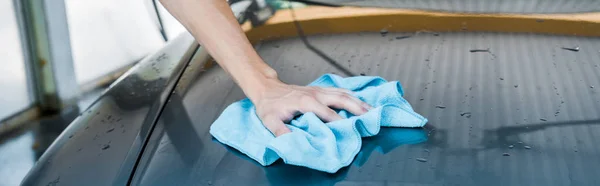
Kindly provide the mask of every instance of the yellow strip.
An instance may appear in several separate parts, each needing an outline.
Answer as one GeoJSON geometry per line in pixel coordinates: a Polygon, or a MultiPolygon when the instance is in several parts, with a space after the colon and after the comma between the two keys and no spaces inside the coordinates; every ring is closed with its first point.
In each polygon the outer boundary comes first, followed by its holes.
{"type": "MultiPolygon", "coordinates": [[[[562,14],[530,14],[526,15],[516,14],[484,14],[431,12],[427,11],[346,7],[337,8],[325,7],[310,7],[294,10],[296,18],[302,27],[306,35],[332,33],[349,33],[367,31],[378,31],[385,29],[391,32],[409,32],[426,31],[441,32],[464,31],[509,32],[518,32],[552,34],[586,36],[600,36],[600,13],[562,14]]],[[[291,10],[278,10],[275,15],[262,26],[253,28],[248,24],[241,25],[252,43],[262,40],[270,40],[297,36],[297,32],[291,10]]]]}
{"type": "Polygon", "coordinates": [[[0,136],[1,136],[18,128],[24,126],[25,123],[30,122],[40,117],[40,110],[37,106],[33,106],[33,107],[27,109],[8,118],[2,121],[0,121],[0,136]]]}

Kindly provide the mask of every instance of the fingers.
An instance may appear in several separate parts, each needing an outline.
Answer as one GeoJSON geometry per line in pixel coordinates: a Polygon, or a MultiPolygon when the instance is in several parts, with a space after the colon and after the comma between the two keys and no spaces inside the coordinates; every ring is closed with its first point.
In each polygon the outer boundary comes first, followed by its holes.
{"type": "Polygon", "coordinates": [[[320,118],[326,122],[332,122],[338,120],[343,119],[338,113],[326,106],[321,104],[318,104],[318,106],[315,106],[312,112],[313,112],[320,118]]]}
{"type": "Polygon", "coordinates": [[[326,105],[313,98],[308,98],[303,100],[302,101],[302,107],[300,111],[303,113],[312,112],[316,114],[320,119],[326,122],[330,122],[338,120],[343,119],[342,117],[333,110],[331,109],[326,105]]]}
{"type": "MultiPolygon", "coordinates": [[[[346,96],[350,99],[355,103],[359,104],[362,107],[368,111],[368,110],[372,109],[372,106],[351,95],[352,93],[352,91],[345,89],[329,87],[325,88],[323,88],[323,90],[327,91],[328,94],[332,94],[342,96],[346,96]]],[[[336,99],[335,97],[327,97],[330,98],[336,99]]],[[[345,109],[343,108],[342,108],[334,107],[340,109],[345,109]]],[[[357,115],[356,113],[352,112],[353,114],[357,115]]],[[[339,98],[342,99],[347,99],[345,98],[339,98]]],[[[331,106],[333,105],[328,105],[331,106]]]]}
{"type": "Polygon", "coordinates": [[[263,125],[276,137],[280,136],[287,133],[291,132],[287,126],[279,119],[275,117],[267,117],[263,119],[263,125]]]}
{"type": "Polygon", "coordinates": [[[274,94],[269,97],[268,96],[263,100],[256,101],[257,114],[260,117],[263,124],[273,135],[277,137],[292,131],[283,123],[294,118],[294,113],[299,112],[303,113],[312,112],[318,117],[325,122],[330,122],[343,119],[340,115],[329,107],[345,110],[355,115],[361,115],[367,112],[372,107],[359,99],[351,95],[351,91],[345,89],[328,87],[329,88],[311,87],[290,86],[279,91],[270,91],[269,93],[274,94]]]}
{"type": "Polygon", "coordinates": [[[318,95],[318,100],[323,104],[333,107],[333,108],[346,110],[355,115],[361,115],[367,112],[370,107],[369,105],[365,103],[354,97],[347,94],[323,94],[319,96],[318,95]]]}

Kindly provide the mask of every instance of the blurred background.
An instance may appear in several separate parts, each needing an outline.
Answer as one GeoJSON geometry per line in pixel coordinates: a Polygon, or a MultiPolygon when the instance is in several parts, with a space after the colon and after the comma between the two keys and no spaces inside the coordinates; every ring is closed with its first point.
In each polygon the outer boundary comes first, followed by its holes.
{"type": "Polygon", "coordinates": [[[0,185],[18,185],[22,179],[45,149],[62,130],[74,117],[69,115],[76,115],[97,99],[108,85],[145,56],[160,49],[169,38],[173,38],[185,30],[157,1],[147,0],[114,0],[92,1],[70,0],[24,1],[0,0],[0,9],[0,96],[0,165],[0,185]],[[36,64],[44,61],[33,59],[35,55],[39,58],[46,56],[59,61],[40,68],[36,64]],[[58,31],[58,34],[41,36],[47,31],[58,31]],[[39,28],[55,24],[57,28],[39,28]],[[41,23],[38,19],[45,19],[50,23],[41,23]],[[50,76],[55,78],[40,78],[38,76],[50,76]],[[43,86],[58,86],[49,89],[43,86]],[[50,51],[48,56],[44,51],[50,51]],[[72,92],[68,94],[60,91],[72,92]],[[36,39],[42,37],[47,39],[36,39]]]}

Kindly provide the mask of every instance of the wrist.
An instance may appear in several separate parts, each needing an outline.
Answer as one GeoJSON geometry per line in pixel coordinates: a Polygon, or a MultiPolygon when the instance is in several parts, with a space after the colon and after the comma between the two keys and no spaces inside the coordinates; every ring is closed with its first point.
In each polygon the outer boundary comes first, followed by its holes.
{"type": "Polygon", "coordinates": [[[255,63],[249,67],[241,68],[239,67],[235,70],[230,72],[236,82],[240,87],[243,91],[246,96],[254,103],[267,91],[273,86],[275,86],[279,84],[283,84],[278,78],[277,72],[265,63],[261,62],[262,63],[255,63]]]}
{"type": "Polygon", "coordinates": [[[259,102],[264,96],[267,92],[271,90],[275,87],[283,84],[279,79],[275,78],[262,78],[255,81],[254,80],[251,84],[247,84],[248,86],[240,86],[244,92],[247,97],[255,104],[259,102]]]}
{"type": "Polygon", "coordinates": [[[245,94],[252,102],[256,104],[263,96],[263,95],[275,86],[277,86],[283,84],[276,76],[269,76],[252,77],[249,83],[240,83],[240,87],[241,87],[245,94]]]}

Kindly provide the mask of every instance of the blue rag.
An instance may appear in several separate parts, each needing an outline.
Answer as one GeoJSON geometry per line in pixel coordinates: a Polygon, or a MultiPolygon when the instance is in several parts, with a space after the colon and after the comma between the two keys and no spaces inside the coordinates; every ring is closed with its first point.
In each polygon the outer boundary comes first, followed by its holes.
{"type": "Polygon", "coordinates": [[[324,124],[314,113],[306,113],[294,119],[287,125],[292,132],[276,137],[262,125],[261,121],[257,116],[254,106],[248,98],[229,105],[210,127],[210,134],[219,141],[240,151],[264,166],[270,165],[281,157],[285,163],[314,169],[331,173],[335,173],[341,168],[349,165],[360,150],[362,143],[361,137],[367,137],[377,135],[381,127],[422,127],[427,123],[427,119],[413,111],[412,107],[403,97],[403,89],[398,81],[388,82],[381,77],[363,76],[344,78],[331,74],[325,74],[313,82],[308,86],[331,87],[345,88],[352,91],[354,96],[374,107],[365,114],[359,116],[355,116],[344,110],[337,111],[344,119],[324,124]]]}

